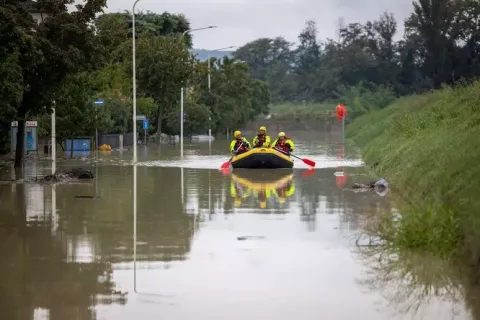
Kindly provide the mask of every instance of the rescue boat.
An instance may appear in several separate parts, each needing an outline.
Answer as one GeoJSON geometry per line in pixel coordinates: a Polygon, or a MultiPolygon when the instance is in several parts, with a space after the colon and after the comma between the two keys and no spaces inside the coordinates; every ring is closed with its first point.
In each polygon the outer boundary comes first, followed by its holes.
{"type": "Polygon", "coordinates": [[[232,157],[231,164],[232,168],[257,169],[289,169],[293,168],[294,160],[289,156],[271,148],[253,148],[253,149],[238,155],[232,157]]]}

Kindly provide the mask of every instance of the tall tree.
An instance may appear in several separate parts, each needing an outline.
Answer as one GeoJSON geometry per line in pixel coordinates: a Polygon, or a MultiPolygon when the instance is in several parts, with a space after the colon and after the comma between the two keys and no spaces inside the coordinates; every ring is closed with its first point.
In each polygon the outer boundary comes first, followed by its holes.
{"type": "MultiPolygon", "coordinates": [[[[21,64],[23,95],[16,111],[16,116],[18,120],[18,130],[15,161],[15,167],[23,166],[25,122],[27,116],[34,116],[51,112],[52,104],[55,94],[67,75],[78,70],[86,70],[93,69],[101,65],[101,50],[91,24],[97,13],[101,12],[105,4],[106,0],[89,0],[83,5],[77,5],[76,10],[71,12],[67,11],[67,5],[72,4],[74,0],[38,0],[37,5],[49,15],[37,28],[23,2],[7,0],[2,5],[2,20],[10,25],[10,29],[17,34],[23,34],[30,44],[31,50],[18,50],[19,61],[31,61],[31,63],[21,64]]],[[[2,42],[0,51],[15,51],[16,43],[2,42]]]]}
{"type": "Polygon", "coordinates": [[[169,35],[165,36],[149,37],[145,36],[138,40],[138,72],[139,88],[145,97],[152,97],[157,104],[158,108],[156,118],[158,136],[162,131],[162,124],[165,120],[165,115],[173,111],[180,96],[180,89],[186,85],[194,70],[193,63],[194,59],[188,48],[181,38],[176,35],[169,35]]]}
{"type": "Polygon", "coordinates": [[[297,81],[298,81],[299,98],[303,100],[309,100],[313,98],[312,94],[314,90],[316,74],[315,73],[320,64],[320,60],[321,56],[320,47],[317,41],[317,36],[318,30],[315,21],[311,20],[307,21],[305,29],[299,34],[299,45],[296,51],[295,71],[298,77],[297,81]]]}

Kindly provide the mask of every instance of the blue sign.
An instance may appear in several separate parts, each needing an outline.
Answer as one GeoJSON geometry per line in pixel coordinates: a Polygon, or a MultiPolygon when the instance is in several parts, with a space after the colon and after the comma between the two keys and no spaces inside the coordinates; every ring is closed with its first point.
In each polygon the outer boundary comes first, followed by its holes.
{"type": "Polygon", "coordinates": [[[98,100],[93,103],[96,105],[103,105],[104,103],[104,101],[102,100],[98,100]]]}
{"type": "Polygon", "coordinates": [[[149,128],[149,120],[147,119],[143,121],[143,129],[146,130],[149,128]]]}

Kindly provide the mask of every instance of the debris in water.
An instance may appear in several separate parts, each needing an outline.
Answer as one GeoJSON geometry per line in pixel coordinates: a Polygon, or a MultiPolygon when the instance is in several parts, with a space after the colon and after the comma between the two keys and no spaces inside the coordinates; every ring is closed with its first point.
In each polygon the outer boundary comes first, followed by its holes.
{"type": "Polygon", "coordinates": [[[99,197],[94,196],[82,195],[78,195],[73,198],[89,199],[97,198],[99,197]]]}
{"type": "Polygon", "coordinates": [[[90,180],[94,178],[93,172],[89,170],[78,168],[63,172],[56,172],[56,173],[52,175],[48,175],[43,178],[39,179],[35,178],[35,182],[45,183],[52,182],[62,182],[71,179],[86,180],[90,180]]]}
{"type": "Polygon", "coordinates": [[[361,183],[353,183],[352,188],[358,191],[374,191],[380,196],[385,196],[388,192],[389,183],[383,178],[382,178],[378,180],[367,184],[361,183]]]}

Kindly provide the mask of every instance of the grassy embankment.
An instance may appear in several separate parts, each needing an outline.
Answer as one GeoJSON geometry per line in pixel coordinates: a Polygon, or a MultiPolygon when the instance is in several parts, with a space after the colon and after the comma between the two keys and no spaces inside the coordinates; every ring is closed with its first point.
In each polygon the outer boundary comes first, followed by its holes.
{"type": "Polygon", "coordinates": [[[323,103],[307,103],[303,104],[299,103],[284,103],[280,104],[272,104],[270,107],[270,112],[275,118],[280,119],[293,119],[297,120],[310,119],[318,119],[323,118],[333,111],[335,110],[335,104],[323,103]]]}
{"type": "Polygon", "coordinates": [[[423,95],[405,97],[397,100],[385,109],[371,112],[356,119],[347,128],[347,137],[363,149],[362,153],[367,166],[378,175],[386,178],[391,184],[395,195],[399,195],[397,205],[401,213],[401,218],[397,219],[391,214],[380,219],[376,229],[392,246],[410,249],[427,250],[435,254],[446,256],[461,252],[469,254],[473,262],[480,263],[480,81],[470,86],[452,89],[448,88],[423,95]]]}

